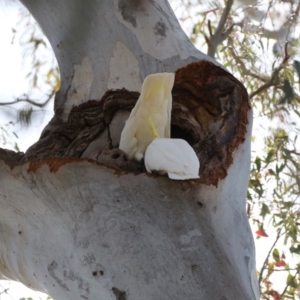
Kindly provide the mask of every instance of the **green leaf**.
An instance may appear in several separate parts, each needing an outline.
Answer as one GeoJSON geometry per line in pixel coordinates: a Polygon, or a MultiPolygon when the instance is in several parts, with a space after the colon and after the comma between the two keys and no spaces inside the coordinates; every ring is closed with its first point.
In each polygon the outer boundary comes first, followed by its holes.
{"type": "Polygon", "coordinates": [[[297,241],[297,236],[298,230],[297,226],[296,226],[293,224],[291,224],[291,226],[287,232],[287,236],[289,236],[293,241],[297,241]]]}
{"type": "Polygon", "coordinates": [[[274,271],[274,263],[272,262],[270,263],[268,263],[268,267],[267,276],[268,278],[274,271]]]}
{"type": "Polygon", "coordinates": [[[294,68],[296,70],[299,80],[300,78],[300,62],[296,60],[294,60],[293,64],[294,68]]]}
{"type": "Polygon", "coordinates": [[[290,208],[294,206],[296,204],[292,201],[286,201],[282,202],[282,203],[284,207],[289,209],[290,208]]]}
{"type": "Polygon", "coordinates": [[[279,104],[283,104],[287,103],[290,104],[294,97],[294,92],[293,88],[290,83],[289,80],[285,79],[284,82],[283,90],[284,94],[283,98],[279,101],[279,104]]]}
{"type": "Polygon", "coordinates": [[[293,287],[293,288],[297,288],[298,286],[296,278],[290,274],[287,276],[287,282],[286,280],[287,285],[293,287]]]}
{"type": "MultiPolygon", "coordinates": [[[[288,294],[294,296],[295,294],[295,289],[293,288],[289,288],[287,291],[288,294]]],[[[295,298],[290,298],[293,299],[295,298]]]]}
{"type": "Polygon", "coordinates": [[[264,50],[264,46],[261,39],[260,41],[259,39],[259,42],[261,46],[262,50],[264,50]]]}
{"type": "Polygon", "coordinates": [[[32,107],[27,108],[29,109],[23,109],[19,111],[18,116],[18,120],[19,120],[21,124],[25,125],[29,125],[30,124],[33,111],[32,107]]]}
{"type": "Polygon", "coordinates": [[[275,151],[276,150],[273,149],[269,150],[266,158],[265,159],[265,163],[268,164],[272,161],[271,160],[273,157],[275,153],[275,151]]]}
{"type": "Polygon", "coordinates": [[[280,255],[278,249],[275,248],[272,253],[273,258],[276,262],[280,261],[280,255]]]}
{"type": "Polygon", "coordinates": [[[268,169],[268,171],[271,175],[275,176],[276,175],[274,171],[272,169],[268,169]]]}
{"type": "Polygon", "coordinates": [[[257,171],[259,172],[261,169],[261,159],[258,157],[256,157],[255,162],[257,171]]]}
{"type": "Polygon", "coordinates": [[[296,254],[300,254],[300,244],[298,244],[297,247],[293,246],[291,246],[289,250],[290,250],[291,253],[296,254]]]}
{"type": "Polygon", "coordinates": [[[276,166],[276,170],[278,175],[281,171],[282,173],[282,171],[286,165],[284,163],[283,164],[282,163],[278,169],[277,164],[276,166]]]}
{"type": "Polygon", "coordinates": [[[268,206],[264,203],[263,202],[260,215],[263,217],[264,217],[268,214],[270,214],[270,211],[268,206]]]}

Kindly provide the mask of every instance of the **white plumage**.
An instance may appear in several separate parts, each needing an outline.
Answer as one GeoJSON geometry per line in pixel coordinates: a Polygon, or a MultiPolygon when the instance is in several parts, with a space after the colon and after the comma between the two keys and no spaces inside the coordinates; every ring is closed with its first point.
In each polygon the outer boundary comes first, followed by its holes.
{"type": "Polygon", "coordinates": [[[170,136],[171,109],[172,105],[172,97],[171,92],[174,82],[174,73],[158,73],[147,76],[143,84],[141,94],[126,123],[121,135],[119,148],[126,154],[129,159],[135,159],[139,161],[143,159],[146,149],[156,136],[151,128],[150,123],[152,122],[157,132],[158,136],[169,138],[170,136]]]}
{"type": "Polygon", "coordinates": [[[200,164],[195,152],[193,149],[185,140],[181,139],[156,138],[148,147],[145,154],[145,164],[146,170],[150,173],[155,170],[161,174],[167,173],[170,179],[181,180],[196,178],[199,178],[199,170],[200,164]]]}
{"type": "Polygon", "coordinates": [[[128,159],[134,159],[140,161],[144,158],[146,170],[150,173],[155,170],[161,174],[168,174],[170,179],[181,180],[199,178],[199,169],[200,165],[196,154],[191,146],[184,139],[170,139],[172,96],[171,92],[174,82],[174,73],[159,73],[149,75],[144,81],[141,94],[126,123],[121,135],[120,144],[119,148],[127,155],[128,159]]]}

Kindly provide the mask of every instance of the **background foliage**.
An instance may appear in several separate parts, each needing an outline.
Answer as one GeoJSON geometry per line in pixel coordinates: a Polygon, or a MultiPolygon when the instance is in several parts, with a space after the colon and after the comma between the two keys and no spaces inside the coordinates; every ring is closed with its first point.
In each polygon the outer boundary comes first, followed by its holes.
{"type": "MultiPolygon", "coordinates": [[[[300,180],[299,176],[300,164],[300,145],[298,140],[300,111],[299,106],[300,96],[299,85],[300,71],[299,34],[299,22],[300,0],[264,0],[260,1],[250,0],[205,1],[197,0],[169,0],[187,34],[198,48],[220,62],[246,86],[253,109],[254,120],[252,160],[246,210],[257,242],[257,271],[262,299],[300,299],[300,237],[299,233],[300,217],[300,180]]],[[[12,105],[23,102],[27,105],[18,110],[17,118],[11,120],[6,124],[0,124],[0,141],[3,145],[7,139],[14,142],[16,150],[18,137],[12,134],[15,123],[29,124],[35,112],[52,100],[55,93],[59,88],[59,73],[53,57],[51,62],[42,60],[44,56],[40,54],[51,50],[49,45],[28,13],[21,11],[19,23],[13,33],[24,48],[24,58],[31,66],[29,74],[30,92],[0,105],[12,105]],[[41,101],[32,99],[38,89],[41,101]]]]}

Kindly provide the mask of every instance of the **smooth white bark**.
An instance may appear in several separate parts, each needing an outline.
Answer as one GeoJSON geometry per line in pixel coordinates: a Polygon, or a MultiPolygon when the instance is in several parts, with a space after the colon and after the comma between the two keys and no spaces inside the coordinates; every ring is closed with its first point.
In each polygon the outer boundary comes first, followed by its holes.
{"type": "Polygon", "coordinates": [[[192,185],[186,182],[175,182],[163,177],[156,178],[143,174],[137,176],[132,174],[121,175],[108,168],[85,161],[75,161],[60,167],[57,172],[53,172],[57,163],[43,164],[35,170],[34,165],[26,164],[11,171],[2,161],[0,164],[0,217],[1,221],[0,252],[1,258],[0,271],[8,277],[22,282],[32,287],[48,293],[56,299],[97,299],[101,300],[117,299],[112,289],[115,288],[126,293],[126,299],[223,299],[259,299],[256,280],[253,241],[245,210],[245,194],[249,174],[240,171],[249,169],[250,129],[246,141],[236,152],[233,165],[229,169],[227,178],[219,183],[218,187],[192,185]]]}
{"type": "Polygon", "coordinates": [[[79,0],[55,0],[51,1],[43,0],[20,0],[27,7],[41,26],[43,31],[49,40],[56,56],[60,69],[62,86],[56,98],[56,109],[63,109],[62,118],[66,121],[71,108],[90,99],[100,99],[108,89],[127,88],[125,89],[140,91],[142,81],[149,74],[160,72],[171,72],[193,61],[201,59],[212,60],[193,46],[181,28],[167,1],[123,0],[96,0],[83,2],[79,0]]]}

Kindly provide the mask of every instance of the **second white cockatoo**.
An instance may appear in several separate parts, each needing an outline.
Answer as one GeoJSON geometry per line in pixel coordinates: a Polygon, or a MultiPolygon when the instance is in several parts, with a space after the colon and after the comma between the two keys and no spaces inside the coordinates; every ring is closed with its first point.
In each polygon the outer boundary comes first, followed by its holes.
{"type": "Polygon", "coordinates": [[[144,81],[141,94],[126,123],[121,135],[120,145],[119,148],[124,151],[128,158],[140,161],[144,158],[146,170],[150,173],[155,170],[160,174],[168,174],[169,178],[177,180],[182,180],[195,178],[199,178],[199,168],[200,166],[198,158],[192,147],[184,139],[170,139],[172,96],[171,92],[174,82],[174,73],[159,73],[149,75],[144,81]]]}
{"type": "Polygon", "coordinates": [[[166,174],[167,172],[169,178],[174,180],[178,180],[195,179],[199,178],[199,172],[200,164],[197,155],[193,149],[185,140],[181,139],[176,139],[156,138],[148,147],[145,154],[145,165],[147,172],[152,173],[153,170],[161,174],[166,174]]]}

